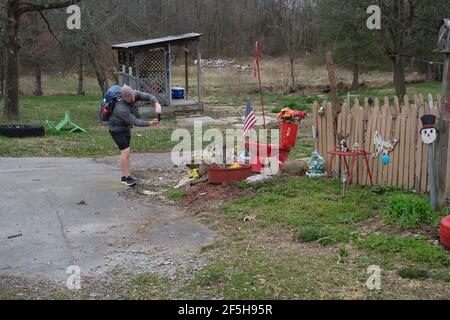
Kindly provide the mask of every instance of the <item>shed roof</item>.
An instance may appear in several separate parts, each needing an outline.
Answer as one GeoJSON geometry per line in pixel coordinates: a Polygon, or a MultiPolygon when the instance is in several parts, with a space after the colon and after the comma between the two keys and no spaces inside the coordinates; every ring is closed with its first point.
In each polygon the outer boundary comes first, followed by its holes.
{"type": "Polygon", "coordinates": [[[171,44],[187,40],[194,41],[201,37],[203,34],[195,33],[189,33],[181,35],[174,36],[170,36],[161,38],[145,40],[141,41],[112,45],[113,49],[127,49],[140,47],[153,46],[168,44],[171,44]]]}

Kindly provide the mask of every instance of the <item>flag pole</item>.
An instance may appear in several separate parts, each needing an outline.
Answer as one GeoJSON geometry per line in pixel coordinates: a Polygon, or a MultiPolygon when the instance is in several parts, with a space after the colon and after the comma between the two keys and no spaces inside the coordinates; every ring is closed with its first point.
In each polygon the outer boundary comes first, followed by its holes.
{"type": "Polygon", "coordinates": [[[259,64],[260,58],[260,49],[259,42],[256,42],[256,65],[258,78],[260,94],[261,101],[261,105],[263,118],[264,129],[267,130],[266,120],[265,115],[264,100],[263,95],[261,78],[260,67],[260,62],[259,64]]]}

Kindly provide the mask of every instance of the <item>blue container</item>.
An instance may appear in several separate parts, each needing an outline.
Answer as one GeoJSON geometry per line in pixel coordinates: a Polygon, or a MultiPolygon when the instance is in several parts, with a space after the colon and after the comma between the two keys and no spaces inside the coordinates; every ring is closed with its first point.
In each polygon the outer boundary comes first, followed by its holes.
{"type": "Polygon", "coordinates": [[[179,100],[184,99],[185,95],[185,89],[180,87],[173,87],[172,90],[172,99],[177,100],[179,100]]]}

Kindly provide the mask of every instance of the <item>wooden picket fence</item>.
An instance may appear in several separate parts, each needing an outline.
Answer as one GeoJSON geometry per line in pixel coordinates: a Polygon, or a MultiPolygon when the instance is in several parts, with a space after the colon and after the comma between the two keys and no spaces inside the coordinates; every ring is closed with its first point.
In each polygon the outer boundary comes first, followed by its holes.
{"type": "MultiPolygon", "coordinates": [[[[373,106],[369,106],[367,97],[362,104],[356,98],[351,109],[346,99],[337,118],[337,129],[334,120],[334,115],[331,103],[324,101],[320,107],[316,102],[313,106],[313,114],[315,137],[315,149],[326,158],[327,169],[331,158],[328,153],[337,147],[338,143],[336,134],[344,135],[349,134],[349,149],[357,142],[361,149],[371,152],[375,151],[374,136],[377,130],[385,141],[394,138],[399,139],[395,149],[391,154],[392,162],[387,166],[383,166],[379,157],[369,159],[369,165],[372,172],[374,185],[381,184],[413,190],[419,193],[425,193],[429,191],[428,176],[428,146],[423,143],[420,134],[422,126],[420,118],[425,114],[429,114],[428,99],[420,95],[415,97],[411,103],[407,96],[400,104],[399,98],[395,98],[392,105],[387,97],[382,103],[377,99],[374,100],[373,106]]],[[[359,159],[357,169],[353,180],[355,184],[364,185],[370,185],[365,164],[363,159],[359,159]]],[[[335,177],[340,177],[344,169],[344,164],[335,160],[331,174],[335,177]]],[[[432,113],[439,117],[441,99],[439,95],[434,98],[434,107],[432,113]]]]}

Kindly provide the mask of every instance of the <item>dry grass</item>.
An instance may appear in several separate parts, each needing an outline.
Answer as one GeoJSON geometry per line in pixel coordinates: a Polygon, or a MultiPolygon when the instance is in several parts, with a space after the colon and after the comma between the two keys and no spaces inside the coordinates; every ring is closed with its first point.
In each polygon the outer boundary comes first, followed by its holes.
{"type": "MultiPolygon", "coordinates": [[[[246,72],[240,71],[235,67],[231,66],[223,68],[204,68],[203,73],[203,82],[206,89],[210,91],[233,91],[239,89],[254,90],[258,86],[257,78],[254,77],[252,69],[253,65],[253,59],[243,59],[241,60],[236,60],[236,64],[242,66],[249,66],[250,70],[246,72]]],[[[266,88],[282,89],[290,85],[291,80],[290,71],[290,66],[286,58],[266,58],[261,63],[261,71],[263,86],[266,88]]],[[[326,66],[313,64],[309,59],[298,59],[295,64],[294,71],[297,84],[308,86],[328,85],[328,76],[326,66]]],[[[375,85],[382,85],[392,82],[393,76],[392,72],[376,71],[360,74],[360,82],[364,81],[366,84],[375,85]]],[[[184,65],[176,64],[173,69],[173,84],[184,87],[184,65]]],[[[337,81],[349,84],[352,82],[352,71],[341,67],[336,67],[337,81]]],[[[194,89],[196,86],[196,66],[190,66],[189,77],[190,75],[190,88],[194,89]]],[[[407,80],[411,80],[420,79],[420,76],[413,73],[407,73],[407,80]]]]}
{"type": "MultiPolygon", "coordinates": [[[[220,93],[248,93],[257,92],[258,82],[253,73],[253,58],[235,60],[237,65],[250,67],[249,71],[242,71],[233,66],[222,68],[203,68],[202,81],[207,94],[220,93]]],[[[282,92],[285,88],[289,87],[291,82],[290,67],[287,58],[262,58],[261,67],[262,83],[266,91],[282,92]]],[[[296,61],[294,70],[297,85],[310,86],[328,85],[327,66],[314,64],[308,57],[296,61]]],[[[45,95],[71,95],[77,93],[78,79],[76,74],[47,74],[43,76],[43,89],[45,95]]],[[[393,72],[373,71],[360,75],[360,80],[371,86],[378,86],[392,83],[393,72]]],[[[179,63],[174,61],[172,85],[185,87],[184,61],[179,63]]],[[[34,76],[22,76],[20,80],[20,88],[23,94],[32,96],[34,89],[34,76]]],[[[85,83],[86,95],[101,95],[96,78],[91,76],[86,76],[85,83]]],[[[352,82],[352,71],[338,66],[336,72],[338,82],[349,84],[352,82]]],[[[197,87],[197,67],[191,63],[189,70],[189,87],[191,92],[195,92],[197,87]]],[[[422,76],[411,73],[407,73],[407,80],[417,80],[422,76]]]]}

